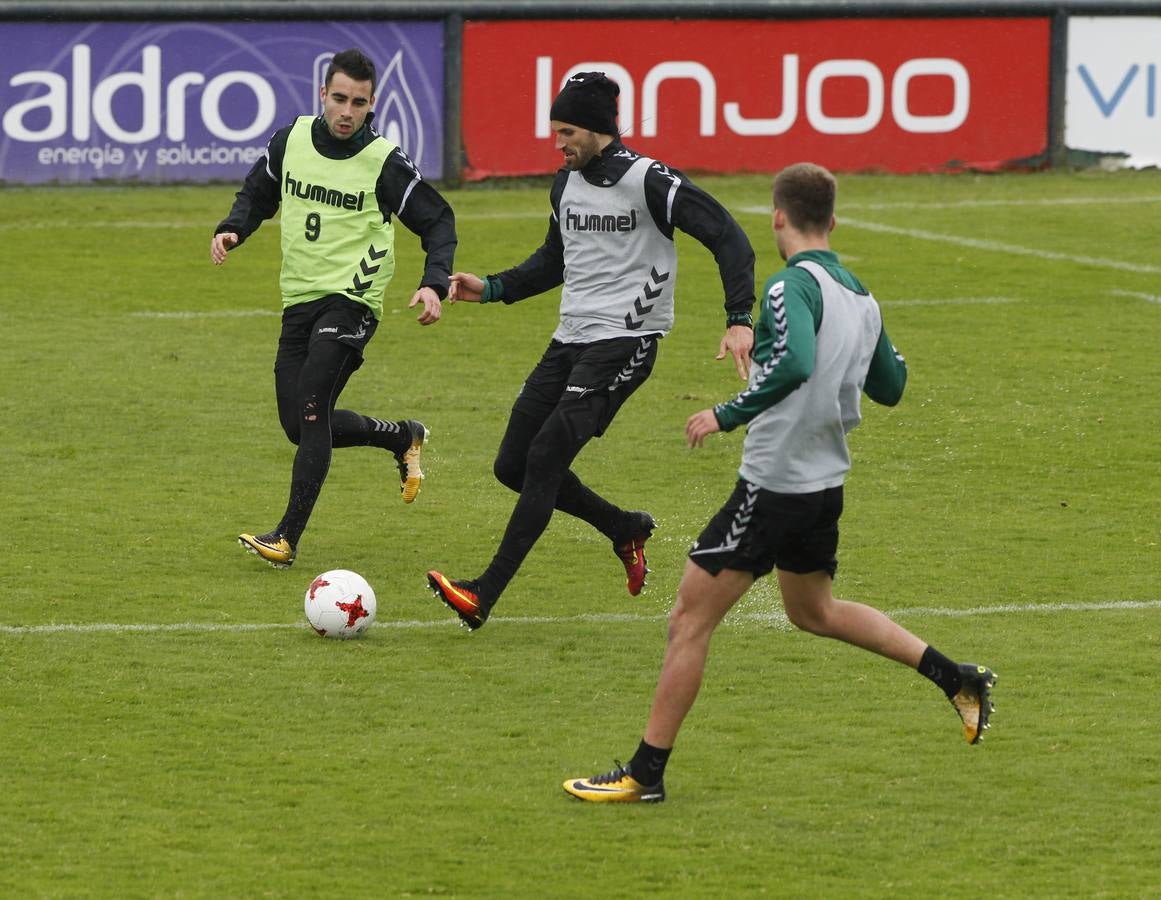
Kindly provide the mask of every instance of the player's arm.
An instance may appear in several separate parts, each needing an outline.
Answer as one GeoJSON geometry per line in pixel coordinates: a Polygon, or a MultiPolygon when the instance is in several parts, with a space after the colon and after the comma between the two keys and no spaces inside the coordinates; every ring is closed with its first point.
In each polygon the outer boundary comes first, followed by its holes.
{"type": "Polygon", "coordinates": [[[726,332],[719,346],[718,360],[729,353],[733,358],[740,377],[747,378],[753,344],[754,271],[755,257],[753,247],[740,225],[716,199],[695,185],[683,173],[655,162],[646,173],[645,184],[646,200],[654,220],[662,232],[671,237],[675,228],[695,238],[712,253],[718,266],[725,299],[726,332]]]}
{"type": "Polygon", "coordinates": [[[266,153],[254,163],[236,196],[228,216],[217,225],[211,245],[211,256],[214,263],[221,264],[228,250],[240,245],[266,220],[274,216],[280,205],[281,168],[290,127],[276,131],[268,144],[266,153]]]}
{"type": "Polygon", "coordinates": [[[752,373],[749,386],[734,398],[713,408],[713,413],[722,431],[728,431],[748,422],[789,395],[808,379],[814,370],[817,330],[822,320],[822,300],[817,285],[807,273],[802,273],[808,281],[804,281],[796,270],[790,270],[768,281],[764,298],[754,355],[756,371],[752,373]]]}
{"type": "Polygon", "coordinates": [[[888,337],[885,328],[881,328],[878,341],[872,357],[863,390],[875,402],[889,406],[895,406],[902,397],[906,383],[908,371],[904,358],[896,349],[888,337]]]}
{"type": "Polygon", "coordinates": [[[414,164],[402,149],[397,148],[388,156],[376,186],[376,198],[386,221],[394,214],[402,224],[419,237],[425,256],[425,266],[418,288],[430,288],[441,300],[447,297],[456,248],[458,243],[454,213],[444,197],[424,179],[414,164]]]}
{"type": "Polygon", "coordinates": [[[563,247],[558,227],[554,218],[550,223],[544,244],[520,265],[496,274],[481,276],[471,273],[457,272],[451,275],[451,301],[492,302],[500,301],[510,304],[544,292],[560,285],[563,281],[563,247]]]}
{"type": "Polygon", "coordinates": [[[564,279],[564,249],[559,223],[559,203],[568,175],[563,169],[557,176],[550,192],[551,211],[544,241],[525,261],[514,267],[481,279],[477,278],[469,284],[465,282],[465,288],[479,288],[480,297],[460,296],[456,299],[478,299],[482,302],[501,301],[508,304],[537,295],[561,285],[564,279]]]}

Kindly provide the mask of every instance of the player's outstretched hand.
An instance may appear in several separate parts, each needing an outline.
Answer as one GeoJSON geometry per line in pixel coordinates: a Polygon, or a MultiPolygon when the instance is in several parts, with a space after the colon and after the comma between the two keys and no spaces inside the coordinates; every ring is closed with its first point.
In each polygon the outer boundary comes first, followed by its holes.
{"type": "Polygon", "coordinates": [[[450,302],[464,301],[475,302],[480,301],[484,288],[484,281],[475,274],[458,272],[451,275],[448,298],[450,302]]]}
{"type": "Polygon", "coordinates": [[[748,379],[753,341],[753,329],[744,325],[733,325],[728,328],[721,341],[716,359],[720,360],[725,358],[728,351],[733,357],[737,372],[742,380],[748,379]]]}
{"type": "Polygon", "coordinates": [[[720,430],[720,426],[712,409],[706,409],[694,414],[687,420],[686,429],[687,443],[689,447],[694,448],[702,446],[705,437],[720,430]]]}
{"type": "Polygon", "coordinates": [[[216,265],[222,265],[226,259],[227,251],[238,244],[239,238],[236,233],[221,233],[214,236],[211,242],[211,260],[216,265]]]}
{"type": "Polygon", "coordinates": [[[432,288],[424,286],[418,289],[411,298],[408,307],[410,309],[422,304],[422,309],[416,320],[422,325],[428,325],[433,324],[441,318],[442,305],[438,295],[432,288]]]}

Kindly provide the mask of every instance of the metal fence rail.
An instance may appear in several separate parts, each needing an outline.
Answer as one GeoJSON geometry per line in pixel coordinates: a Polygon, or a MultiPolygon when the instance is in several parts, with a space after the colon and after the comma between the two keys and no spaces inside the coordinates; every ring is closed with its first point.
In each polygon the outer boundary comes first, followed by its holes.
{"type": "Polygon", "coordinates": [[[799,18],[913,16],[1006,16],[1067,14],[1136,15],[1161,13],[1161,0],[939,0],[695,0],[590,0],[584,4],[542,0],[431,0],[421,3],[410,0],[171,0],[162,4],[152,0],[0,0],[0,20],[240,19],[428,19],[455,16],[481,19],[635,17],[722,18],[756,17],[799,18]]]}

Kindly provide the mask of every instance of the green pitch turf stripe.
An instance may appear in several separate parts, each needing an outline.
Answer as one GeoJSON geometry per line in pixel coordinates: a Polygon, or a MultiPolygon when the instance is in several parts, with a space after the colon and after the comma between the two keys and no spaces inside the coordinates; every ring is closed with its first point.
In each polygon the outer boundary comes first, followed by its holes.
{"type": "Polygon", "coordinates": [[[251,310],[217,310],[195,311],[140,311],[128,313],[128,316],[135,318],[172,319],[232,318],[265,317],[276,317],[282,314],[281,309],[253,309],[251,310]]]}
{"type": "Polygon", "coordinates": [[[955,297],[953,298],[941,298],[881,300],[880,305],[886,307],[939,306],[984,305],[1021,303],[1026,301],[1020,298],[1000,297],[955,297]]]}

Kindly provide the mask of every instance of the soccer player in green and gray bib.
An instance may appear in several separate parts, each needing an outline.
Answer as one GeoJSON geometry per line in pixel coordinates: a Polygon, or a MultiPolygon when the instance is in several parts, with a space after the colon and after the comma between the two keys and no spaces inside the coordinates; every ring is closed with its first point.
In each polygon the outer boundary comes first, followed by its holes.
{"type": "Polygon", "coordinates": [[[644,736],[629,762],[601,775],[564,781],[565,792],[591,802],[657,802],[666,798],[663,777],[677,734],[699,691],[712,635],[720,621],[756,580],[775,570],[789,622],[810,633],[840,640],[914,668],[941,689],[959,714],[967,743],[977,744],[988,724],[994,675],[986,666],[953,662],[878,610],[864,604],[836,599],[832,592],[845,476],[851,466],[845,435],[860,423],[860,395],[893,407],[902,397],[908,369],[887,336],[877,301],[829,248],[829,236],[834,227],[835,178],[821,166],[802,162],[781,172],[773,184],[773,228],[777,249],[788,266],[765,283],[748,387],[734,398],[692,415],[685,426],[689,447],[700,447],[707,435],[748,425],[736,488],[692,546],[669,619],[668,644],[644,736]]]}
{"type": "Polygon", "coordinates": [[[422,449],[428,429],[414,418],[394,421],[334,407],[351,374],[362,365],[363,351],[382,318],[385,293],[395,269],[393,218],[421,237],[426,254],[424,273],[408,307],[421,307],[417,322],[427,326],[440,320],[442,300],[447,296],[456,242],[454,215],[446,201],[422,176],[403,150],[376,132],[372,124],[376,74],[373,62],[355,48],[334,55],[320,89],[323,115],[302,117],[273,135],[266,153],[250,171],[226,219],[217,226],[211,245],[211,259],[217,265],[281,207],[281,265],[282,327],[274,368],[279,420],[289,440],[297,445],[286,512],[272,532],[239,535],[241,545],[280,569],[290,566],[328,471],[333,447],[375,446],[394,455],[403,502],[411,504],[420,490],[422,449]]]}

